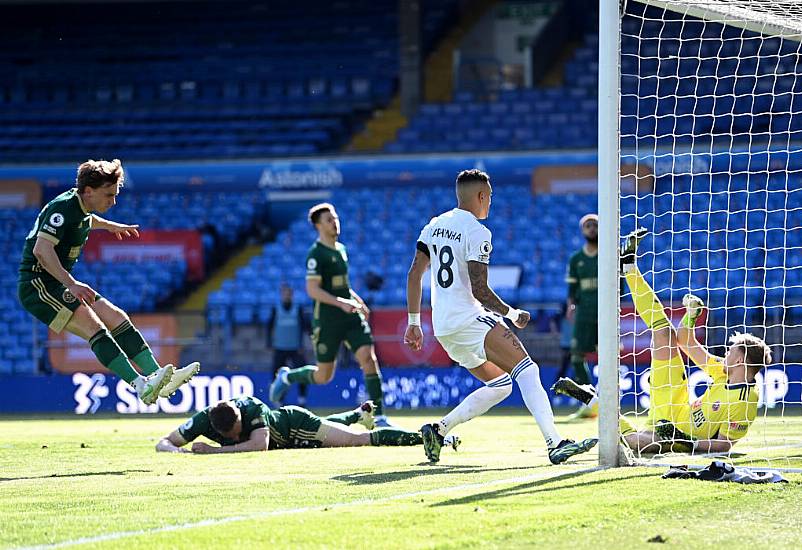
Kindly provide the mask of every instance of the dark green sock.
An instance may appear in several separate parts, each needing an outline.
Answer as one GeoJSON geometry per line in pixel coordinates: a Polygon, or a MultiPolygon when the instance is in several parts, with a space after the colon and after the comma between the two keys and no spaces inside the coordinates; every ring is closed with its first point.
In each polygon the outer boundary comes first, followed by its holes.
{"type": "Polygon", "coordinates": [[[132,361],[136,363],[146,377],[147,376],[157,371],[160,367],[151,350],[139,331],[132,324],[127,320],[111,331],[111,335],[128,358],[132,361]]]}
{"type": "Polygon", "coordinates": [[[326,420],[337,423],[347,425],[351,425],[357,423],[360,419],[360,415],[358,411],[354,411],[350,411],[334,414],[325,417],[326,420]]]}
{"type": "Polygon", "coordinates": [[[375,374],[369,374],[364,376],[366,391],[369,397],[369,399],[373,401],[375,408],[374,412],[377,417],[383,415],[383,402],[382,382],[380,373],[378,372],[375,374]]]}
{"type": "Polygon", "coordinates": [[[591,384],[591,376],[589,367],[583,355],[571,355],[571,363],[574,373],[574,379],[579,385],[591,384]]]}
{"type": "Polygon", "coordinates": [[[123,352],[107,330],[101,330],[89,339],[89,344],[99,361],[106,367],[128,383],[131,384],[139,375],[133,368],[123,352]]]}
{"type": "Polygon", "coordinates": [[[290,383],[311,384],[315,384],[314,377],[313,379],[314,374],[318,369],[318,367],[314,365],[306,365],[306,366],[290,370],[287,374],[287,379],[290,383]]]}
{"type": "Polygon", "coordinates": [[[379,428],[370,432],[371,445],[376,446],[412,446],[424,444],[420,432],[414,432],[396,428],[379,428]]]}

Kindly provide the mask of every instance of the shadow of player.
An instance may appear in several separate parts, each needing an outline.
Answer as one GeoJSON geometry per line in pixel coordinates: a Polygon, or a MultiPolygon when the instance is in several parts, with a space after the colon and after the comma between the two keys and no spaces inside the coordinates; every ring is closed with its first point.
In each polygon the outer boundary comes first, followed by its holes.
{"type": "Polygon", "coordinates": [[[95,476],[121,476],[133,473],[152,473],[152,470],[141,470],[134,469],[130,470],[113,471],[91,472],[80,472],[60,474],[49,474],[36,476],[18,477],[10,478],[0,477],[0,482],[4,482],[26,480],[46,479],[59,478],[71,478],[95,476]]]}
{"type": "Polygon", "coordinates": [[[443,501],[430,505],[434,507],[439,507],[473,503],[479,501],[527,494],[538,493],[581,487],[583,488],[601,484],[608,485],[616,482],[645,477],[653,477],[659,473],[655,472],[640,473],[611,479],[602,479],[591,481],[580,481],[576,483],[554,487],[543,487],[550,484],[595,473],[599,471],[581,471],[579,472],[570,472],[545,479],[533,481],[507,487],[443,501]]]}
{"type": "Polygon", "coordinates": [[[461,474],[485,474],[489,472],[504,472],[520,470],[535,471],[549,466],[528,466],[501,468],[488,468],[478,465],[447,465],[431,464],[427,462],[416,465],[424,468],[398,471],[370,473],[356,473],[334,476],[332,480],[342,481],[353,485],[376,484],[399,481],[420,477],[436,475],[461,474]]]}

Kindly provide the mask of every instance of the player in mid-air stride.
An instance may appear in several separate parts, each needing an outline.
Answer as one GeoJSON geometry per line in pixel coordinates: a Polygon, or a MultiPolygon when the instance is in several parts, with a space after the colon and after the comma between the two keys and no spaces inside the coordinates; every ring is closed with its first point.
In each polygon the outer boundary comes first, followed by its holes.
{"type": "MultiPolygon", "coordinates": [[[[636,249],[647,233],[645,229],[639,229],[627,236],[621,254],[622,269],[638,314],[652,332],[650,387],[650,405],[647,430],[636,431],[624,418],[619,419],[623,443],[633,450],[650,454],[669,451],[708,453],[728,452],[736,442],[745,436],[757,413],[758,394],[754,376],[772,361],[770,348],[762,339],[750,334],[733,334],[725,358],[713,356],[698,341],[695,335],[695,325],[704,308],[702,300],[689,293],[683,300],[686,311],[677,330],[672,326],[659,299],[643,277],[636,265],[636,249]],[[690,403],[685,364],[680,349],[712,378],[712,383],[700,398],[690,403]]],[[[594,387],[580,384],[563,377],[554,384],[553,390],[592,405],[597,399],[594,387]]]]}
{"type": "MultiPolygon", "coordinates": [[[[169,452],[189,452],[184,446],[201,435],[221,445],[213,446],[203,442],[197,442],[192,445],[190,452],[204,454],[261,451],[277,449],[333,447],[384,446],[413,446],[423,444],[421,433],[397,428],[376,428],[374,416],[375,406],[370,400],[353,410],[321,418],[304,408],[295,406],[285,406],[272,410],[256,397],[241,397],[236,399],[221,402],[197,413],[175,430],[161,439],[156,446],[156,451],[169,452]],[[359,423],[369,431],[357,431],[349,426],[359,423]]],[[[459,438],[453,437],[448,443],[456,450],[460,443],[459,438]]]]}
{"type": "Polygon", "coordinates": [[[281,403],[286,392],[293,383],[322,385],[331,382],[335,372],[335,359],[343,342],[352,351],[363,372],[368,397],[376,404],[376,425],[385,427],[390,425],[384,415],[381,373],[376,356],[370,327],[368,323],[369,309],[361,298],[350,286],[348,260],[345,246],[339,242],[340,222],[333,205],[325,202],[312,207],[309,212],[308,219],[318,232],[318,238],[308,252],[306,263],[306,291],[314,302],[313,329],[312,337],[318,365],[308,365],[294,369],[283,367],[279,369],[269,391],[269,400],[274,403],[281,403]]]}
{"type": "Polygon", "coordinates": [[[200,365],[196,362],[177,370],[171,365],[160,366],[150,348],[125,312],[70,275],[72,268],[77,261],[91,229],[105,229],[118,237],[139,237],[138,225],[128,225],[105,220],[93,212],[105,212],[115,205],[118,193],[124,182],[124,173],[120,160],[109,161],[86,161],[78,167],[76,187],[58,195],[42,209],[25,241],[19,270],[18,289],[19,300],[27,311],[58,333],[65,329],[88,341],[99,362],[131,385],[144,403],[152,404],[160,397],[168,397],[198,372],[200,365]],[[134,363],[142,374],[133,368],[134,363]]]}
{"type": "Polygon", "coordinates": [[[512,390],[513,381],[517,382],[527,407],[534,417],[546,441],[550,461],[555,464],[562,463],[570,457],[590,450],[599,440],[591,438],[578,442],[562,439],[555,426],[549,399],[540,381],[538,368],[519,340],[503,321],[504,316],[521,329],[529,322],[529,313],[513,308],[500,299],[488,286],[488,265],[492,248],[490,231],[478,221],[488,218],[492,191],[489,176],[478,170],[466,170],[459,174],[456,181],[457,207],[432,219],[423,229],[418,240],[416,254],[408,274],[407,293],[409,320],[403,341],[413,350],[421,350],[423,342],[420,318],[423,274],[431,264],[431,299],[434,335],[452,359],[467,369],[486,385],[468,396],[454,409],[438,422],[421,427],[426,454],[430,461],[438,461],[444,437],[453,427],[485,412],[508,396],[512,390]]]}

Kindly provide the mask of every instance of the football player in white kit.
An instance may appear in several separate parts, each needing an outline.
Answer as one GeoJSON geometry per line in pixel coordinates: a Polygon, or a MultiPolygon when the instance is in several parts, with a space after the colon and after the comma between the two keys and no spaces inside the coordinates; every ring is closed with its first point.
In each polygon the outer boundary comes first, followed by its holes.
{"type": "Polygon", "coordinates": [[[431,299],[434,335],[452,359],[467,369],[485,385],[467,396],[461,403],[438,422],[421,427],[426,454],[430,461],[437,463],[445,435],[457,425],[484,413],[511,394],[514,380],[518,384],[527,407],[535,419],[546,441],[550,461],[558,465],[574,455],[586,452],[595,446],[599,440],[592,438],[577,442],[561,438],[556,429],[549,399],[540,381],[538,367],[502,318],[507,318],[520,328],[525,327],[531,317],[528,312],[510,307],[489,288],[487,280],[489,259],[492,251],[491,232],[478,221],[488,217],[492,192],[489,177],[481,170],[466,170],[459,174],[456,181],[457,207],[434,218],[424,227],[418,240],[416,254],[408,274],[407,291],[409,321],[404,338],[405,344],[414,350],[422,349],[423,337],[420,322],[422,276],[431,265],[431,299]]]}

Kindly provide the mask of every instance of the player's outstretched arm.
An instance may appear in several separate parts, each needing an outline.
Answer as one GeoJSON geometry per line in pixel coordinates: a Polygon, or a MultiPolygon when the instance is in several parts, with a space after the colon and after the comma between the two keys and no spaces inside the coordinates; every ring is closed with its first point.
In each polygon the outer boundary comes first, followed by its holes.
{"type": "Polygon", "coordinates": [[[686,308],[686,312],[681,321],[677,331],[678,346],[687,354],[696,365],[706,365],[716,358],[697,340],[695,332],[696,322],[704,309],[704,304],[700,298],[690,294],[683,297],[683,304],[686,308]]]}
{"type": "Polygon", "coordinates": [[[208,454],[231,453],[244,452],[267,451],[269,442],[269,432],[266,427],[254,430],[247,441],[235,445],[219,446],[212,446],[202,442],[193,443],[192,452],[198,454],[208,454]]]}
{"type": "Polygon", "coordinates": [[[103,229],[115,234],[118,240],[122,240],[123,237],[139,237],[138,229],[139,225],[133,225],[123,224],[107,220],[95,214],[92,214],[91,223],[91,229],[103,229]]]}
{"type": "Polygon", "coordinates": [[[423,346],[423,335],[420,323],[420,315],[422,296],[422,278],[430,264],[430,259],[428,255],[428,249],[420,242],[415,254],[413,261],[408,272],[407,281],[407,300],[409,319],[408,326],[405,332],[404,339],[404,343],[414,351],[419,351],[423,346]]]}
{"type": "Polygon", "coordinates": [[[725,438],[722,439],[698,440],[694,442],[694,448],[693,453],[698,454],[726,452],[731,450],[735,442],[725,438]]]}
{"type": "Polygon", "coordinates": [[[171,452],[186,453],[190,451],[182,447],[188,443],[181,435],[178,430],[174,430],[174,431],[160,439],[156,446],[156,452],[171,452]]]}
{"type": "Polygon", "coordinates": [[[488,265],[481,262],[471,261],[467,262],[472,291],[474,296],[481,305],[491,311],[496,312],[508,318],[519,328],[524,328],[528,323],[531,315],[525,311],[513,308],[504,302],[488,285],[488,265]]]}

